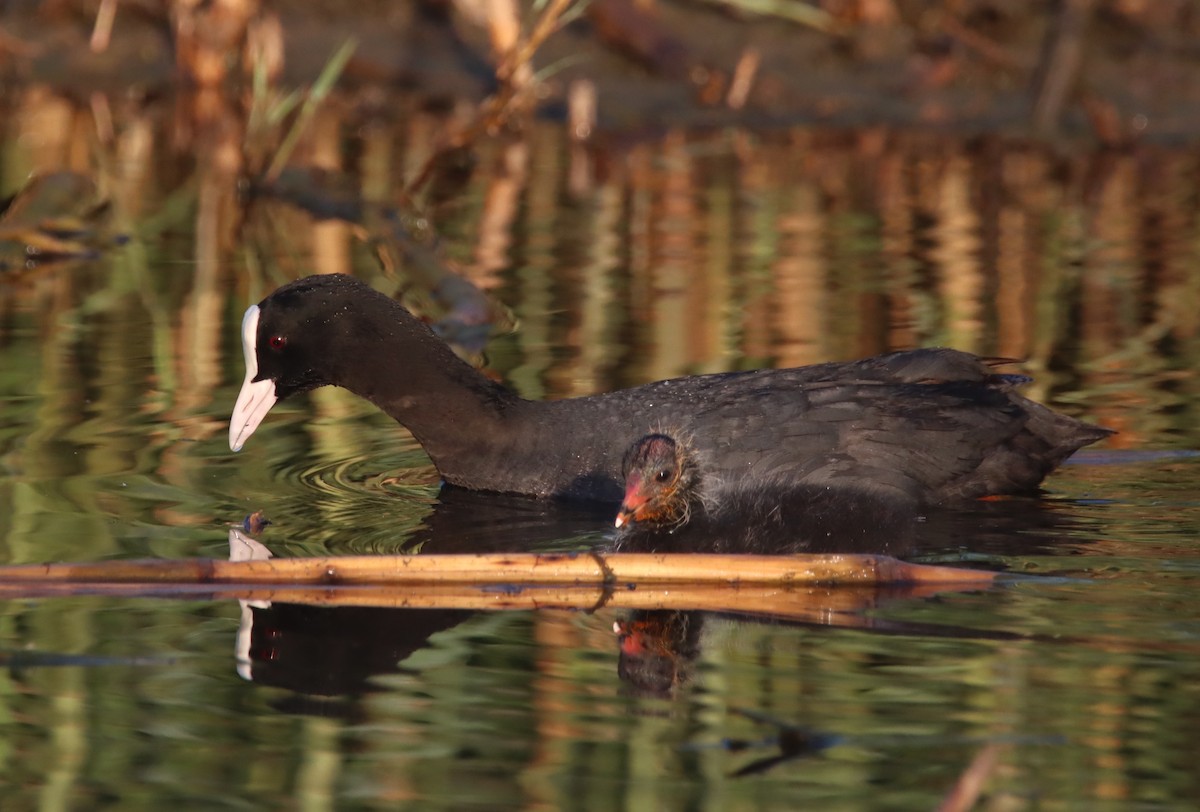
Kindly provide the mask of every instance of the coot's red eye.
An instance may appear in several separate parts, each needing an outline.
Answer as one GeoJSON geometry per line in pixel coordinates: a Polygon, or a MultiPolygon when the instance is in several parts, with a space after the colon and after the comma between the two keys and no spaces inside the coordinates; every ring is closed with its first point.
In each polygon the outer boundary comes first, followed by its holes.
{"type": "Polygon", "coordinates": [[[268,339],[268,343],[271,348],[275,350],[281,350],[286,347],[287,341],[286,336],[280,335],[273,335],[268,339]]]}

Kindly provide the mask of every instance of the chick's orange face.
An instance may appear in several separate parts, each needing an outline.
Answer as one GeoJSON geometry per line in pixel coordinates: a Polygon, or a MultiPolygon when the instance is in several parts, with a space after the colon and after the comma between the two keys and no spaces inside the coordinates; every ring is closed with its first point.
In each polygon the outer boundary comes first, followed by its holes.
{"type": "Polygon", "coordinates": [[[681,468],[679,463],[676,442],[665,435],[649,435],[636,443],[625,463],[625,489],[624,498],[616,522],[617,527],[634,522],[668,524],[676,522],[683,514],[686,496],[679,493],[681,468]]]}

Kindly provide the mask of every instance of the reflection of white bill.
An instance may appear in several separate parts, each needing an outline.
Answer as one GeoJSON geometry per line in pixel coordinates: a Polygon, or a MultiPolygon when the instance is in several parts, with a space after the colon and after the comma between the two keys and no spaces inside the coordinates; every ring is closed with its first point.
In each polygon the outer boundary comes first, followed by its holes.
{"type": "MultiPolygon", "coordinates": [[[[270,606],[270,601],[253,601],[239,600],[241,614],[235,645],[236,670],[239,676],[248,681],[253,681],[250,653],[253,624],[253,608],[264,609],[270,606]]],[[[241,528],[233,527],[229,532],[230,562],[266,560],[272,557],[272,553],[262,544],[245,533],[241,528]]]]}
{"type": "Polygon", "coordinates": [[[240,527],[231,527],[229,533],[229,540],[230,550],[229,561],[236,562],[266,560],[271,558],[272,554],[268,548],[250,536],[240,527]]]}

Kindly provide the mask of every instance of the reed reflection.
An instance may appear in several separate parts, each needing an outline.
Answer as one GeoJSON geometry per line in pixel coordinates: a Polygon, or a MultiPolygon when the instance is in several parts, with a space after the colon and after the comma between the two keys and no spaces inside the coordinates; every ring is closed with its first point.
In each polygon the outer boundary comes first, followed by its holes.
{"type": "MultiPolygon", "coordinates": [[[[1122,431],[1115,443],[1195,444],[1197,299],[1195,218],[1190,213],[1196,155],[1160,147],[1064,155],[1036,145],[993,138],[967,140],[875,130],[844,134],[799,129],[776,134],[671,132],[627,145],[588,144],[597,177],[564,199],[574,144],[554,123],[538,123],[522,138],[486,148],[476,168],[425,186],[415,203],[447,215],[433,224],[448,268],[520,317],[519,329],[500,328],[486,350],[487,365],[527,395],[561,398],[684,373],[854,357],[904,346],[950,344],[994,355],[1022,357],[1035,378],[1030,395],[1122,431]]],[[[328,216],[318,220],[288,199],[256,199],[248,209],[234,192],[247,132],[237,109],[204,107],[206,118],[162,115],[166,101],[108,105],[111,129],[97,126],[96,111],[37,87],[16,98],[0,146],[14,172],[82,167],[81,156],[97,154],[116,223],[127,224],[138,239],[90,260],[0,278],[1,323],[6,367],[38,401],[9,412],[10,430],[34,439],[28,470],[66,465],[81,476],[141,466],[129,453],[152,438],[153,476],[195,494],[194,502],[227,503],[230,493],[205,493],[203,470],[211,459],[241,365],[232,339],[242,307],[282,281],[308,273],[352,271],[431,314],[439,305],[410,281],[405,263],[376,264],[371,230],[328,216]],[[66,459],[47,450],[80,426],[125,448],[121,463],[103,454],[66,459]],[[85,415],[80,402],[102,389],[101,410],[85,415]],[[41,359],[30,354],[29,317],[37,322],[41,359]],[[57,327],[65,323],[86,325],[82,343],[57,327]]],[[[365,198],[401,188],[452,117],[421,111],[393,126],[384,118],[364,124],[344,98],[328,106],[296,155],[296,163],[325,166],[365,198]]],[[[332,468],[379,451],[377,432],[392,432],[396,449],[410,453],[400,429],[362,421],[368,413],[334,394],[318,393],[306,408],[317,414],[277,440],[276,459],[307,457],[311,466],[332,468]]],[[[258,482],[271,481],[271,464],[238,459],[236,468],[258,482]]],[[[110,510],[130,516],[119,499],[110,510]]]]}
{"type": "MultiPolygon", "coordinates": [[[[244,659],[260,693],[230,675],[231,603],[12,601],[3,609],[11,645],[67,652],[188,651],[186,665],[112,677],[82,668],[4,674],[11,753],[6,778],[42,806],[158,803],[290,797],[297,774],[312,804],[371,785],[388,798],[438,798],[471,786],[480,805],[566,807],[582,798],[635,798],[645,806],[754,803],[723,796],[722,766],[677,744],[724,735],[734,705],[839,730],[1060,731],[1071,749],[1006,756],[1001,804],[1042,797],[1157,800],[1195,796],[1195,630],[1187,589],[1196,471],[1188,458],[1131,468],[1062,471],[1047,487],[1084,498],[990,505],[909,525],[885,540],[897,555],[1072,576],[1059,582],[932,600],[907,592],[828,598],[809,612],[610,609],[500,613],[290,604],[247,605],[253,629],[244,659]],[[255,706],[258,699],[279,711],[334,715],[367,724],[303,724],[255,706]],[[642,635],[636,646],[613,635],[613,623],[642,635]],[[1105,505],[1115,491],[1137,505],[1105,505]]],[[[614,132],[602,118],[583,144],[558,121],[531,120],[443,168],[413,194],[412,212],[429,220],[443,267],[519,317],[514,327],[498,318],[480,363],[530,396],[568,397],[685,373],[852,358],[903,347],[943,344],[1025,361],[1035,399],[1121,431],[1114,444],[1183,448],[1200,446],[1198,151],[1145,141],[1116,149],[898,130],[745,129],[614,132]]],[[[0,270],[0,553],[6,562],[221,554],[223,524],[259,506],[276,518],[280,554],[604,547],[611,516],[566,515],[530,499],[501,504],[446,490],[402,428],[337,392],[323,391],[285,412],[254,456],[231,457],[222,437],[242,367],[236,332],[243,308],[283,282],[314,272],[352,272],[439,321],[446,303],[378,226],[244,193],[271,160],[282,133],[257,130],[251,100],[169,91],[168,64],[146,93],[24,85],[0,89],[0,198],[23,186],[31,174],[74,170],[111,202],[111,230],[132,237],[89,258],[0,270]]],[[[449,132],[460,130],[477,78],[413,63],[455,50],[421,31],[392,53],[441,89],[436,97],[395,92],[395,76],[360,75],[330,97],[293,153],[292,168],[324,168],[359,200],[409,210],[402,195],[449,132]]],[[[822,771],[816,787],[912,787],[937,761],[861,752],[822,771]]],[[[13,222],[0,212],[0,241],[12,242],[13,222]]],[[[150,25],[121,9],[119,29],[150,25]]]]}

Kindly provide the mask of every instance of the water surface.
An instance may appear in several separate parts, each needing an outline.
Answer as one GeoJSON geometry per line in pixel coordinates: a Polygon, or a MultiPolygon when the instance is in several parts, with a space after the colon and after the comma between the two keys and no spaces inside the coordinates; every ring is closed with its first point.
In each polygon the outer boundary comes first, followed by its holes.
{"type": "MultiPolygon", "coordinates": [[[[544,122],[521,141],[485,145],[479,171],[452,197],[424,201],[437,212],[444,251],[511,316],[477,360],[528,397],[566,397],[681,374],[849,358],[899,347],[941,344],[1025,361],[1032,396],[1121,433],[1048,479],[1045,496],[932,516],[890,540],[903,558],[1000,570],[1019,577],[993,589],[922,596],[898,590],[832,599],[826,614],[801,618],[748,612],[511,611],[410,610],[95,597],[13,600],[3,605],[0,648],[10,667],[0,679],[0,765],[6,809],[295,809],[934,809],[977,752],[998,746],[987,809],[1191,809],[1200,793],[1193,761],[1198,741],[1200,460],[1197,412],[1197,160],[1194,152],[1149,146],[1122,153],[1060,152],[1021,142],[873,132],[666,132],[583,152],[544,122]],[[816,747],[795,747],[796,730],[811,731],[816,747]]],[[[274,522],[258,537],[276,556],[521,549],[586,549],[609,542],[611,515],[524,500],[442,492],[425,455],[402,429],[348,393],[326,389],[278,406],[239,455],[228,452],[226,423],[242,374],[238,327],[243,309],[283,281],[314,271],[354,272],[390,293],[410,286],[382,269],[351,228],[275,201],[240,209],[234,178],[214,172],[205,153],[179,155],[154,104],[122,121],[116,144],[38,135],[44,96],[15,103],[2,137],[6,189],[89,148],[109,155],[97,177],[114,204],[112,225],[131,239],[89,261],[6,271],[0,278],[0,551],[3,563],[229,555],[229,526],[260,509],[274,522]]],[[[405,136],[330,119],[322,137],[348,144],[340,169],[385,189],[422,147],[418,115],[405,136]]],[[[405,300],[435,318],[429,299],[411,288],[405,300]]]]}

